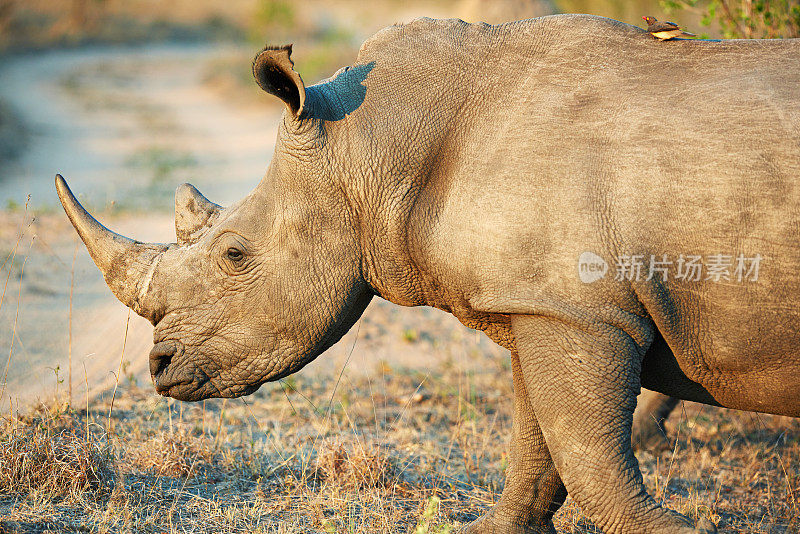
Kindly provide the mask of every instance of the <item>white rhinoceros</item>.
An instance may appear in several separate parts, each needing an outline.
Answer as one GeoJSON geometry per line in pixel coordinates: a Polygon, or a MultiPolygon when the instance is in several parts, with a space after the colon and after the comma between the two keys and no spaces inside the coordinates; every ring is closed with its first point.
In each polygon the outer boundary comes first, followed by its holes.
{"type": "Polygon", "coordinates": [[[687,519],[658,505],[646,491],[631,446],[631,419],[640,385],[682,399],[741,409],[799,416],[800,404],[800,41],[657,41],[637,27],[591,16],[553,16],[497,26],[425,19],[385,29],[363,44],[355,64],[308,88],[293,69],[289,47],[264,49],[253,62],[259,86],[287,104],[274,157],[264,178],[250,195],[224,210],[185,184],[176,193],[176,244],[141,244],[108,231],[83,210],[60,177],[55,182],[66,211],[116,297],[155,324],[151,371],[158,392],[183,400],[238,396],[298,370],[340,339],[375,295],[405,306],[438,306],[512,351],[515,416],[507,481],[499,505],[465,530],[471,533],[553,533],[552,516],[569,493],[591,519],[607,532],[672,534],[715,531],[711,523],[693,527],[687,519]]]}

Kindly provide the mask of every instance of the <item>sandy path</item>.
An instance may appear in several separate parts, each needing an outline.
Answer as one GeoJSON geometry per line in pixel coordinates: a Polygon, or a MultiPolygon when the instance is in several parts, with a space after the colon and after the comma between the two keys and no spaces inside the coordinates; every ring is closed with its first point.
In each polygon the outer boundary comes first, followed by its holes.
{"type": "MultiPolygon", "coordinates": [[[[54,173],[61,172],[104,222],[121,233],[150,241],[174,241],[171,205],[175,185],[190,180],[213,200],[226,205],[255,186],[266,168],[273,148],[280,107],[247,107],[229,102],[224,96],[203,84],[204,75],[217,56],[231,50],[201,46],[151,46],[139,48],[81,50],[24,56],[0,66],[0,96],[11,104],[34,132],[29,150],[17,163],[0,168],[0,202],[24,205],[26,196],[31,194],[30,209],[38,214],[35,224],[27,227],[22,210],[3,212],[0,227],[0,262],[12,251],[19,232],[24,229],[0,314],[0,372],[11,355],[5,394],[20,404],[55,394],[55,369],[59,365],[60,392],[67,388],[68,316],[72,258],[78,241],[57,203],[52,183],[54,173]],[[21,287],[19,273],[28,255],[21,287]]],[[[482,336],[464,329],[455,319],[438,311],[402,309],[375,299],[358,327],[304,372],[337,373],[349,361],[347,372],[373,372],[383,360],[394,366],[412,366],[424,374],[430,358],[449,358],[460,367],[469,367],[480,354],[503,352],[482,336]]],[[[76,259],[72,325],[73,386],[75,399],[83,399],[86,383],[92,395],[109,390],[125,344],[125,375],[147,385],[147,354],[152,345],[152,327],[138,316],[132,315],[110,293],[81,245],[76,259]]],[[[8,267],[1,272],[0,289],[4,286],[8,267]]]]}
{"type": "MultiPolygon", "coordinates": [[[[240,109],[202,84],[210,62],[230,50],[196,46],[160,46],[124,49],[89,49],[24,56],[2,65],[0,96],[15,108],[33,133],[29,149],[18,162],[0,167],[0,203],[23,205],[30,194],[30,210],[39,216],[21,240],[0,316],[0,370],[11,353],[6,393],[23,402],[55,393],[55,366],[61,366],[60,377],[67,378],[69,287],[76,239],[59,209],[52,182],[55,171],[65,175],[76,192],[117,230],[144,240],[174,241],[172,215],[166,208],[172,203],[171,192],[182,181],[192,181],[218,203],[228,203],[242,196],[258,182],[273,150],[279,109],[269,107],[240,109]],[[113,202],[115,207],[151,211],[147,216],[124,214],[103,217],[101,212],[113,202]],[[19,274],[30,246],[30,252],[20,290],[19,274]]],[[[78,248],[73,306],[73,383],[75,395],[83,396],[85,380],[92,391],[105,389],[112,380],[122,352],[128,312],[109,292],[82,246],[78,248]]],[[[152,326],[137,316],[131,316],[124,353],[129,375],[146,380],[146,355],[152,343],[152,326]]],[[[2,259],[12,250],[24,215],[20,210],[3,214],[2,259]]]]}

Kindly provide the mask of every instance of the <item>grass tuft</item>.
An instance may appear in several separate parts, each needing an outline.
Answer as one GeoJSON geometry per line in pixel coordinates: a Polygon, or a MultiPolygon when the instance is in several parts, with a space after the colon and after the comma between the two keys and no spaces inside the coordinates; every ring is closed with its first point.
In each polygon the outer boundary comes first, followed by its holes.
{"type": "Polygon", "coordinates": [[[343,443],[339,440],[328,443],[323,443],[318,449],[318,454],[316,462],[317,471],[325,483],[334,485],[346,491],[356,491],[369,488],[385,488],[395,483],[398,470],[391,457],[376,447],[366,448],[360,443],[343,443]]]}
{"type": "Polygon", "coordinates": [[[144,472],[160,476],[180,477],[184,478],[208,472],[210,467],[217,459],[217,454],[208,440],[191,436],[187,431],[180,431],[175,433],[163,432],[145,441],[142,446],[133,450],[132,466],[144,472]]]}
{"type": "Polygon", "coordinates": [[[113,456],[102,432],[94,432],[76,424],[75,418],[67,411],[41,406],[32,416],[4,422],[0,442],[0,494],[13,495],[37,494],[48,499],[76,497],[86,492],[98,496],[113,489],[114,481],[113,456]]]}

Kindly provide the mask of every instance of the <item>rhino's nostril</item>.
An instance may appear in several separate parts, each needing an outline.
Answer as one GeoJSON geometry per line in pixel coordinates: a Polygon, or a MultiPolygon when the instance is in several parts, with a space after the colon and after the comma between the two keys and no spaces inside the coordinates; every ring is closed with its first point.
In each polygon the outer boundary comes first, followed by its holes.
{"type": "Polygon", "coordinates": [[[157,377],[169,364],[178,350],[174,342],[159,342],[150,350],[149,359],[150,372],[153,377],[157,377]]]}

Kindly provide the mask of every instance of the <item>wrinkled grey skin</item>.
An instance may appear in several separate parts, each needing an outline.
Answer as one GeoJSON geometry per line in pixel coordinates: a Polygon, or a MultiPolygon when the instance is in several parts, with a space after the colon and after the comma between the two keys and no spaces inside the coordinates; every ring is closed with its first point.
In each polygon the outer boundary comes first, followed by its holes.
{"type": "Polygon", "coordinates": [[[606,19],[584,16],[554,16],[495,27],[425,19],[383,30],[363,45],[354,66],[308,89],[292,69],[288,49],[265,50],[253,64],[259,85],[288,104],[274,156],[263,182],[244,200],[222,211],[186,185],[176,194],[178,244],[149,246],[110,233],[81,209],[59,176],[56,184],[67,212],[118,298],[155,324],[151,369],[158,392],[185,400],[248,394],[266,381],[294,373],[332,344],[354,323],[374,294],[406,306],[428,305],[444,309],[512,351],[515,415],[506,485],[499,504],[465,533],[554,533],[551,517],[568,493],[605,532],[678,534],[716,530],[707,521],[699,525],[661,507],[646,493],[631,445],[631,420],[640,385],[679,398],[734,408],[800,416],[800,253],[800,41],[656,41],[641,29],[606,19]],[[652,280],[580,282],[576,265],[584,250],[611,259],[623,254],[760,254],[763,258],[758,282],[652,280]]]}
{"type": "MultiPolygon", "coordinates": [[[[656,451],[671,448],[672,444],[664,427],[664,423],[680,400],[652,391],[643,389],[637,400],[637,405],[633,416],[632,435],[632,444],[635,450],[643,450],[656,451]]],[[[464,0],[461,4],[465,19],[472,21],[480,21],[495,24],[553,14],[557,12],[556,6],[549,0],[464,0]]]]}

